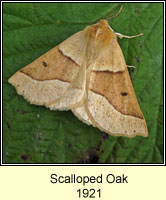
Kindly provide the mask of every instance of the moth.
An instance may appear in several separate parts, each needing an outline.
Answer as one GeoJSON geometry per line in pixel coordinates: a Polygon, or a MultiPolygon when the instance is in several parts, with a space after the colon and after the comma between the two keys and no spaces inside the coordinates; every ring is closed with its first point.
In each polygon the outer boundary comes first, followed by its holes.
{"type": "Polygon", "coordinates": [[[99,128],[100,130],[105,132],[114,136],[120,136],[133,137],[137,135],[146,137],[148,133],[146,122],[139,106],[132,84],[125,61],[122,51],[117,40],[117,36],[121,38],[125,37],[130,38],[140,36],[125,36],[119,33],[114,32],[106,20],[101,20],[97,23],[87,27],[83,30],[76,33],[34,61],[18,71],[8,80],[16,89],[18,94],[23,96],[28,101],[32,104],[45,106],[52,110],[71,110],[74,114],[76,116],[85,123],[99,128]]]}

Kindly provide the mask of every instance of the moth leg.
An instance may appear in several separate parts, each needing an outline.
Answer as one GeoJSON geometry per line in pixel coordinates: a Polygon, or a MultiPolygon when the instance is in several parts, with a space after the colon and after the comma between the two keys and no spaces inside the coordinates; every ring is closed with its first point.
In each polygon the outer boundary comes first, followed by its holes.
{"type": "Polygon", "coordinates": [[[135,66],[131,65],[133,66],[127,65],[128,68],[135,68],[135,66]]]}
{"type": "Polygon", "coordinates": [[[129,38],[127,39],[138,37],[143,35],[143,33],[141,33],[137,35],[131,36],[127,36],[120,33],[115,33],[120,39],[125,38],[129,38]]]}

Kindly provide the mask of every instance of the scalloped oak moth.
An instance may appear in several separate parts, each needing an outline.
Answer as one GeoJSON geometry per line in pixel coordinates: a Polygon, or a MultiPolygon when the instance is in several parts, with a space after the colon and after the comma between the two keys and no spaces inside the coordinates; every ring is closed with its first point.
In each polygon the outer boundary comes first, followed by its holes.
{"type": "Polygon", "coordinates": [[[114,136],[121,136],[132,137],[139,135],[146,137],[148,134],[146,123],[136,98],[122,51],[117,41],[117,36],[122,37],[126,36],[114,32],[106,20],[100,20],[98,23],[87,27],[83,30],[74,34],[63,42],[40,57],[30,64],[21,69],[12,76],[9,81],[16,89],[18,94],[23,95],[24,98],[32,104],[43,105],[53,110],[71,110],[79,119],[88,124],[96,127],[105,132],[114,136]]]}

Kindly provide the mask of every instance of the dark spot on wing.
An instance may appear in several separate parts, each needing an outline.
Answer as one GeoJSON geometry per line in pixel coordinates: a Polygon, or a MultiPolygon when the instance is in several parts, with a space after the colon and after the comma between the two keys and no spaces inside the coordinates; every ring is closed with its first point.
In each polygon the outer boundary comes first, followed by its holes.
{"type": "Polygon", "coordinates": [[[123,96],[127,96],[127,92],[122,92],[121,95],[123,96]]]}
{"type": "Polygon", "coordinates": [[[47,63],[43,61],[42,63],[44,67],[47,67],[47,63]]]}

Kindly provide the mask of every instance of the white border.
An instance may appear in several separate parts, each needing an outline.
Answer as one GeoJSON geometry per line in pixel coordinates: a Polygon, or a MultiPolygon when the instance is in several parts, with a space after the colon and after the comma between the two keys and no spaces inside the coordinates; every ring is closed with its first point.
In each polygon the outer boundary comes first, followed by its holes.
{"type": "MultiPolygon", "coordinates": [[[[164,136],[164,164],[55,164],[57,163],[53,164],[2,164],[3,160],[2,159],[2,128],[3,124],[2,121],[3,113],[2,100],[3,102],[2,95],[2,72],[3,74],[2,66],[3,68],[2,59],[3,58],[2,51],[3,51],[2,44],[2,24],[3,26],[2,18],[3,12],[2,7],[2,3],[25,3],[29,2],[34,3],[39,3],[43,2],[50,3],[48,2],[55,3],[71,3],[69,2],[78,3],[88,3],[92,2],[101,3],[107,2],[106,3],[110,2],[113,3],[124,3],[124,1],[1,1],[1,165],[4,166],[164,166],[165,164],[165,133],[164,136]]],[[[163,44],[164,50],[163,58],[164,60],[164,82],[164,109],[165,107],[165,13],[164,15],[164,46],[163,44]]],[[[165,1],[125,1],[125,3],[164,3],[164,14],[165,12],[165,1]]],[[[165,132],[165,108],[164,110],[164,134],[165,132]]]]}

